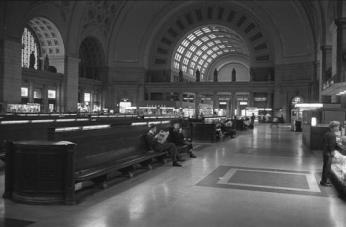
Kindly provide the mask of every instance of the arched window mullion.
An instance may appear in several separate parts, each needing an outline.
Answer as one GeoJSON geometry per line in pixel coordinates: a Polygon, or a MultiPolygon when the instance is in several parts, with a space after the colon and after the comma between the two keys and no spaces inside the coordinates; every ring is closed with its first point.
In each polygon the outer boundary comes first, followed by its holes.
{"type": "Polygon", "coordinates": [[[34,69],[38,69],[40,57],[41,55],[41,50],[39,41],[35,33],[31,27],[27,26],[26,26],[23,31],[21,43],[22,43],[21,59],[22,61],[21,66],[27,68],[31,67],[30,66],[30,57],[32,52],[34,52],[35,60],[35,62],[34,69]]]}

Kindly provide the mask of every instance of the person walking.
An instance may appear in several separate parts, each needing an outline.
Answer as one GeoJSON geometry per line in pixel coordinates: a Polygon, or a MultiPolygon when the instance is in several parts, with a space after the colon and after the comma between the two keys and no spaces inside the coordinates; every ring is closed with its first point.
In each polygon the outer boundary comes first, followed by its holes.
{"type": "Polygon", "coordinates": [[[339,150],[339,148],[336,141],[336,134],[339,130],[340,124],[338,121],[331,121],[329,124],[329,130],[324,134],[323,141],[323,166],[322,177],[320,183],[320,185],[325,186],[331,186],[331,184],[329,180],[330,178],[332,159],[334,155],[335,150],[339,150]]]}

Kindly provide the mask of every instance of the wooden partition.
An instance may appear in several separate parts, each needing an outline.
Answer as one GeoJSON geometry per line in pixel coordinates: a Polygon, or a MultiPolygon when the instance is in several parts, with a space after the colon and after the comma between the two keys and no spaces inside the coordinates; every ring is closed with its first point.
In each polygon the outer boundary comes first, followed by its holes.
{"type": "MultiPolygon", "coordinates": [[[[5,172],[5,190],[4,197],[12,199],[19,202],[40,204],[57,203],[74,204],[76,201],[76,191],[81,188],[81,182],[89,181],[95,184],[102,184],[116,171],[124,172],[133,175],[130,171],[138,165],[146,165],[155,159],[165,156],[167,152],[148,152],[149,150],[145,143],[143,136],[148,131],[147,121],[142,124],[124,125],[102,125],[80,126],[58,127],[49,129],[49,136],[50,141],[22,141],[6,142],[6,152],[5,159],[6,163],[5,172]]],[[[170,123],[169,121],[152,122],[158,125],[158,129],[167,129],[170,123]]]]}
{"type": "Polygon", "coordinates": [[[72,164],[73,160],[73,150],[74,144],[66,142],[29,141],[6,143],[6,146],[5,189],[3,197],[12,199],[19,202],[39,204],[54,203],[72,203],[74,199],[73,190],[74,189],[72,164]]]}
{"type": "Polygon", "coordinates": [[[191,132],[192,140],[198,142],[216,142],[216,124],[209,124],[194,122],[192,125],[191,132]]]}

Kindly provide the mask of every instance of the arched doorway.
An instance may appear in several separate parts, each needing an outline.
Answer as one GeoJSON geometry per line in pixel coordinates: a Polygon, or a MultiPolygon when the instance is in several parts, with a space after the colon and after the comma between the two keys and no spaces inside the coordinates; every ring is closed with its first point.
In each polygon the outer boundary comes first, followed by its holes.
{"type": "Polygon", "coordinates": [[[104,95],[102,83],[105,79],[106,72],[105,67],[105,56],[104,51],[102,45],[98,39],[90,36],[84,39],[81,43],[79,50],[79,56],[80,60],[79,67],[79,80],[78,103],[78,110],[81,112],[100,112],[104,105],[104,95]]]}

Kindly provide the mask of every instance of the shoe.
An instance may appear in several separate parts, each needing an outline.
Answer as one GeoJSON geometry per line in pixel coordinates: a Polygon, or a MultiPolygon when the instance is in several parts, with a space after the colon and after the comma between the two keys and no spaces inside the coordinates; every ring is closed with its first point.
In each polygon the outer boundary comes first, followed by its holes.
{"type": "Polygon", "coordinates": [[[329,182],[320,182],[320,185],[327,187],[331,187],[333,185],[329,182]]]}
{"type": "Polygon", "coordinates": [[[177,162],[173,162],[173,166],[178,167],[182,167],[182,165],[181,164],[177,162]]]}
{"type": "Polygon", "coordinates": [[[190,154],[190,158],[197,158],[197,156],[195,154],[191,153],[190,154]]]}

